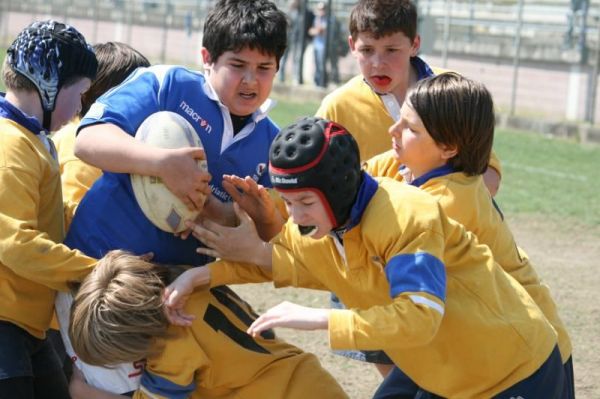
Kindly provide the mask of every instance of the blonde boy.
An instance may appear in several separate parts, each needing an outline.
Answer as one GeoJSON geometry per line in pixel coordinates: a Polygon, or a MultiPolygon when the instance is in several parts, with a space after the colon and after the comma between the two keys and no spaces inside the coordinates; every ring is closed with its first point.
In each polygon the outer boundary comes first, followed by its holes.
{"type": "MultiPolygon", "coordinates": [[[[79,288],[72,307],[70,334],[74,348],[83,360],[91,364],[104,366],[147,359],[139,390],[134,393],[134,398],[229,398],[252,399],[258,398],[289,399],[321,398],[326,399],[346,399],[347,395],[328,372],[323,369],[316,357],[278,339],[270,330],[251,338],[245,331],[257,317],[251,307],[226,286],[194,292],[189,298],[186,310],[199,317],[187,329],[170,325],[163,308],[163,293],[166,285],[177,275],[175,267],[153,264],[122,251],[112,251],[107,254],[79,288]]],[[[81,381],[77,381],[71,386],[74,397],[91,398],[98,393],[81,381]]]]}

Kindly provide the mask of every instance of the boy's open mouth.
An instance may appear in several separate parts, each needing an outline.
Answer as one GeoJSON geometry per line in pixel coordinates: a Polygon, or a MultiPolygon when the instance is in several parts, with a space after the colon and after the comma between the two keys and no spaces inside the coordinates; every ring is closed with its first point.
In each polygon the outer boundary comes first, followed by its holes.
{"type": "Polygon", "coordinates": [[[381,86],[385,86],[387,85],[391,82],[391,78],[387,76],[383,75],[375,75],[377,76],[372,76],[371,79],[376,85],[381,86]]]}
{"type": "Polygon", "coordinates": [[[302,236],[312,236],[318,231],[318,227],[316,226],[306,226],[298,225],[298,228],[302,236]]]}

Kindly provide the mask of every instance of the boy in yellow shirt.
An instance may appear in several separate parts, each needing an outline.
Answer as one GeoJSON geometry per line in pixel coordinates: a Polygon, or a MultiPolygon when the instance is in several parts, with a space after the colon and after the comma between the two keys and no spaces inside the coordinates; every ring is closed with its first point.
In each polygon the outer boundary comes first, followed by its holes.
{"type": "MultiPolygon", "coordinates": [[[[123,251],[111,251],[99,261],[98,265],[82,283],[75,295],[69,333],[75,350],[84,361],[101,367],[147,359],[140,386],[132,396],[138,399],[178,398],[297,399],[313,398],[332,399],[347,399],[347,395],[333,378],[320,364],[315,356],[276,338],[272,331],[265,331],[252,337],[245,331],[257,317],[249,305],[226,286],[195,292],[190,296],[186,310],[200,317],[187,328],[169,325],[163,306],[163,291],[181,268],[153,264],[123,251]]],[[[101,394],[81,380],[75,380],[70,387],[74,398],[114,398],[123,397],[105,392],[101,394]]]]}
{"type": "Polygon", "coordinates": [[[559,316],[548,286],[542,283],[525,253],[518,247],[500,209],[485,187],[482,177],[492,146],[495,123],[493,101],[491,95],[483,85],[453,73],[445,73],[420,82],[410,91],[401,111],[400,120],[390,128],[393,149],[366,162],[366,170],[376,176],[385,176],[402,180],[433,195],[448,216],[462,224],[478,238],[479,242],[490,248],[496,262],[525,288],[558,333],[558,341],[568,383],[563,398],[573,398],[574,394],[571,343],[565,327],[559,316]]]}
{"type": "MultiPolygon", "coordinates": [[[[272,184],[285,201],[290,218],[279,235],[247,255],[247,263],[221,261],[187,271],[169,287],[167,302],[180,322],[189,323],[181,314],[185,298],[197,285],[273,281],[276,286],[293,286],[334,291],[349,309],[313,309],[285,302],[269,310],[255,321],[248,330],[253,335],[272,327],[328,330],[332,349],[384,350],[396,366],[374,396],[382,399],[404,382],[395,371],[401,368],[418,386],[417,394],[430,394],[448,398],[521,397],[561,398],[564,376],[555,331],[523,288],[494,262],[488,247],[481,245],[459,224],[447,217],[434,198],[418,189],[388,179],[376,180],[361,170],[357,144],[343,126],[318,118],[306,118],[282,130],[274,140],[270,153],[270,173],[272,184]]],[[[196,235],[202,227],[190,223],[196,235]]]]}
{"type": "Polygon", "coordinates": [[[81,279],[97,262],[63,245],[65,216],[72,210],[63,204],[56,150],[48,135],[67,123],[81,108],[81,95],[88,89],[97,69],[97,61],[93,51],[79,32],[71,26],[52,20],[33,22],[19,34],[7,51],[2,73],[7,92],[0,99],[0,233],[0,381],[0,398],[32,398],[36,397],[69,398],[67,383],[58,358],[46,335],[52,317],[56,292],[67,289],[67,281],[81,279]]]}

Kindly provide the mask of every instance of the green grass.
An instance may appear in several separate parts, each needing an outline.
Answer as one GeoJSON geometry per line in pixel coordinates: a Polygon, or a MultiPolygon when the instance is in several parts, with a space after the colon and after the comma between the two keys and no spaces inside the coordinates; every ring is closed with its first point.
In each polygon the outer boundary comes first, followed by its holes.
{"type": "Polygon", "coordinates": [[[312,102],[295,102],[284,99],[276,98],[277,104],[275,108],[269,112],[270,117],[277,123],[279,127],[283,127],[295,121],[300,117],[314,115],[320,103],[312,102]]]}
{"type": "Polygon", "coordinates": [[[572,218],[589,225],[600,226],[600,186],[597,179],[597,168],[600,163],[600,147],[580,144],[562,139],[544,137],[540,135],[513,131],[499,130],[496,135],[494,147],[502,162],[503,176],[501,187],[497,199],[502,209],[507,212],[536,214],[555,219],[572,218]]]}

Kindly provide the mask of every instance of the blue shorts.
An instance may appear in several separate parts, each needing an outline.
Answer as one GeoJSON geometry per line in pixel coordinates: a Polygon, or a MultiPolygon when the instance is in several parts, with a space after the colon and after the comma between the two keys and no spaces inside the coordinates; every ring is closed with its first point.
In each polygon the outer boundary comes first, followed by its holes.
{"type": "MultiPolygon", "coordinates": [[[[363,362],[380,364],[393,365],[393,361],[382,351],[364,351],[342,350],[334,350],[333,353],[342,356],[346,357],[363,362]]],[[[346,309],[345,305],[344,305],[334,293],[331,293],[330,306],[335,309],[346,309]]]]}
{"type": "Polygon", "coordinates": [[[58,378],[66,379],[62,370],[62,365],[50,341],[46,339],[40,340],[14,324],[6,321],[0,321],[0,350],[2,354],[0,357],[0,380],[21,377],[35,377],[41,375],[47,375],[56,374],[58,378]]]}
{"type": "MultiPolygon", "coordinates": [[[[558,347],[555,348],[549,357],[535,373],[494,397],[496,399],[533,398],[556,399],[567,399],[565,385],[565,367],[562,363],[558,347]]],[[[392,371],[384,380],[373,397],[373,399],[401,399],[408,398],[431,399],[440,399],[440,397],[424,390],[415,385],[398,367],[394,367],[392,371]]]]}

